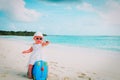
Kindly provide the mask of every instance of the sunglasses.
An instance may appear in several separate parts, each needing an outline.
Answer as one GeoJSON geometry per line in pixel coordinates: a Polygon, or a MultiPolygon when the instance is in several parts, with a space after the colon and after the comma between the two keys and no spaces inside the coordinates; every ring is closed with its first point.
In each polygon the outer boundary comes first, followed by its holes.
{"type": "Polygon", "coordinates": [[[34,38],[37,40],[43,40],[43,38],[34,38]]]}

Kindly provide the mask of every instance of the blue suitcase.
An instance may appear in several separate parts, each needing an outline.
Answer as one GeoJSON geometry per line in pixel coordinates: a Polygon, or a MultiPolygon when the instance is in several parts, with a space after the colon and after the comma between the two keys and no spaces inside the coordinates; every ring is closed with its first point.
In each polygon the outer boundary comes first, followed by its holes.
{"type": "Polygon", "coordinates": [[[35,63],[33,67],[32,74],[33,76],[33,80],[47,80],[48,74],[48,67],[47,62],[41,60],[36,62],[35,63]]]}

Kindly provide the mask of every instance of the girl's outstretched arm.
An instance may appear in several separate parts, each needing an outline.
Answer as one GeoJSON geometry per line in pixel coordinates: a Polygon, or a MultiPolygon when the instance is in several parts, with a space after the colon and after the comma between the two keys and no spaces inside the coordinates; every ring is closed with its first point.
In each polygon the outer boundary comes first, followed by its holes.
{"type": "Polygon", "coordinates": [[[22,52],[23,54],[32,52],[33,50],[32,46],[31,48],[22,52]]]}
{"type": "Polygon", "coordinates": [[[42,43],[42,45],[43,47],[48,45],[49,43],[49,41],[46,41],[42,43]]]}

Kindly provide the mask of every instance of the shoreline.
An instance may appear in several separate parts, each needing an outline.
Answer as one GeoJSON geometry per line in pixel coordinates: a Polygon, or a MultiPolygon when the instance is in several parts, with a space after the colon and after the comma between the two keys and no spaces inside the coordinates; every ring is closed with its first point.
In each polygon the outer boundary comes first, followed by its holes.
{"type": "MultiPolygon", "coordinates": [[[[43,49],[44,57],[44,58],[48,63],[49,67],[49,71],[48,80],[120,80],[119,74],[120,74],[119,68],[120,66],[119,59],[120,61],[120,56],[119,52],[110,51],[104,50],[93,49],[89,48],[77,47],[66,46],[57,44],[52,44],[51,42],[51,44],[43,49]]],[[[27,65],[29,58],[30,54],[23,55],[21,52],[24,50],[29,48],[30,46],[30,44],[25,42],[14,40],[4,39],[0,38],[0,64],[3,64],[1,65],[0,66],[0,79],[3,80],[13,79],[18,80],[29,80],[26,76],[27,69],[27,65]]]]}
{"type": "MultiPolygon", "coordinates": [[[[52,43],[52,45],[64,46],[67,47],[80,48],[92,49],[96,50],[100,50],[114,52],[120,52],[120,49],[112,49],[106,48],[94,47],[90,47],[77,45],[69,44],[63,44],[65,43],[61,44],[57,43],[52,43]]],[[[22,43],[25,42],[23,43],[27,44],[25,43],[30,44],[34,43],[34,41],[30,41],[24,40],[24,38],[19,40],[19,39],[8,38],[0,37],[0,39],[4,39],[7,40],[5,39],[10,40],[18,41],[22,43]]],[[[22,35],[21,37],[23,37],[22,35]]],[[[16,35],[16,37],[17,37],[17,36],[16,35]]],[[[32,36],[31,35],[31,37],[32,37],[32,36]]]]}

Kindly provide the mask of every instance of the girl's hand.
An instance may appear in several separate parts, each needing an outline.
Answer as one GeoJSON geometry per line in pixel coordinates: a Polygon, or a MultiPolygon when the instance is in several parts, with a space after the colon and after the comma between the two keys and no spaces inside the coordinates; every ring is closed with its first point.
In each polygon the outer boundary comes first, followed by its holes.
{"type": "Polygon", "coordinates": [[[46,41],[46,44],[49,44],[49,41],[46,41]]]}
{"type": "Polygon", "coordinates": [[[48,45],[49,43],[49,41],[46,41],[42,43],[42,45],[43,47],[48,45]]]}
{"type": "Polygon", "coordinates": [[[49,41],[45,41],[45,45],[47,46],[50,42],[49,41]]]}
{"type": "Polygon", "coordinates": [[[22,53],[24,54],[28,52],[24,51],[22,53]]]}
{"type": "Polygon", "coordinates": [[[33,48],[31,46],[29,49],[22,52],[23,54],[32,52],[33,50],[33,48]]]}

